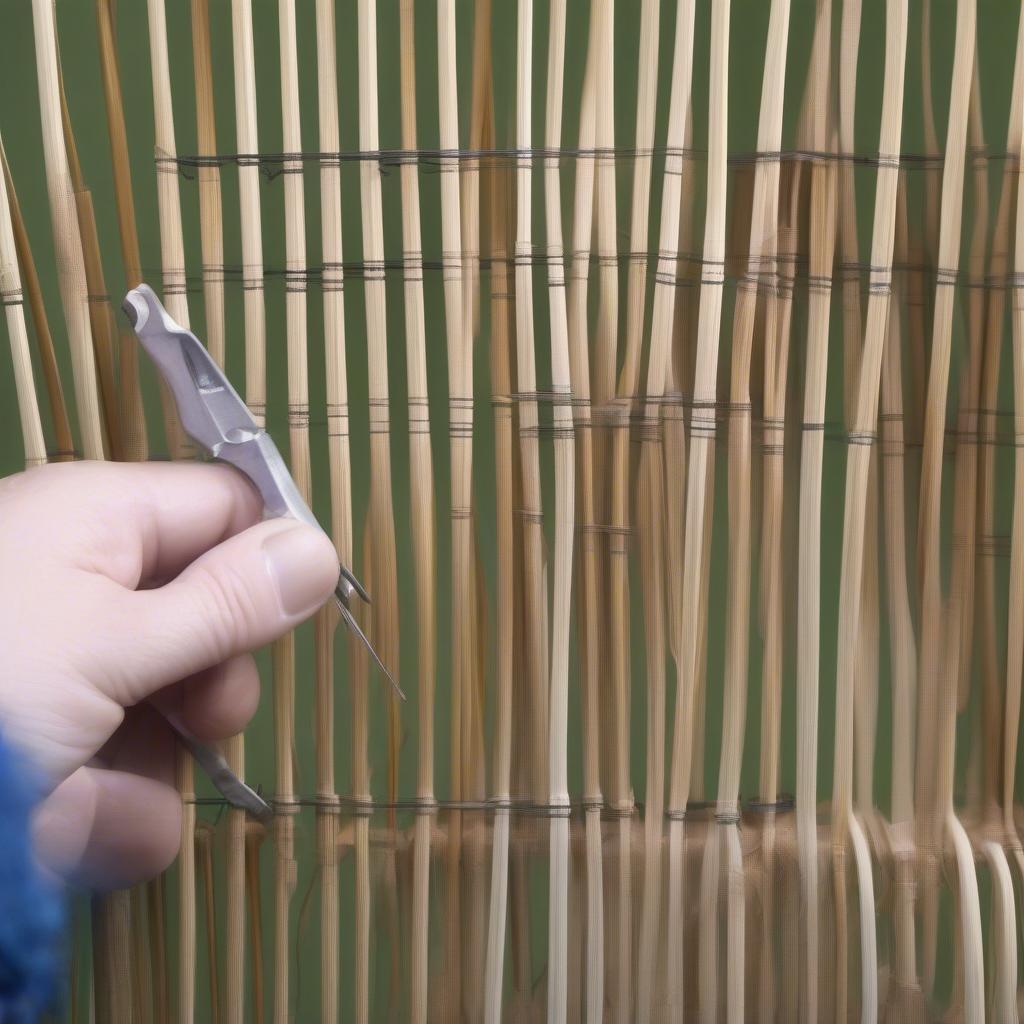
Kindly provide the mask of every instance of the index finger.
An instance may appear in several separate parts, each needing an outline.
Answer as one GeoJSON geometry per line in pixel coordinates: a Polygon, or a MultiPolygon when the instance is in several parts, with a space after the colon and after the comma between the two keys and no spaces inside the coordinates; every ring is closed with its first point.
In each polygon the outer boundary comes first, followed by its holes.
{"type": "Polygon", "coordinates": [[[229,467],[213,463],[118,463],[80,462],[51,465],[25,474],[19,490],[36,499],[23,504],[29,515],[48,518],[55,548],[62,548],[68,562],[90,571],[98,571],[131,589],[174,576],[206,551],[260,520],[263,507],[257,493],[241,474],[229,467]]]}

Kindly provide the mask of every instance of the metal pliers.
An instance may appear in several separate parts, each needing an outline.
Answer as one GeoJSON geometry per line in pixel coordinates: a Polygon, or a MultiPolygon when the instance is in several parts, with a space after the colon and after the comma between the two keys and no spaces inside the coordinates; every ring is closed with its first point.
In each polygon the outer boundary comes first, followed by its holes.
{"type": "MultiPolygon", "coordinates": [[[[289,517],[321,529],[297,487],[272,437],[258,424],[221,369],[195,335],[174,321],[149,286],[143,283],[128,293],[122,305],[142,346],[158,368],[175,401],[181,423],[188,436],[214,459],[233,465],[253,483],[263,500],[265,518],[289,517]]],[[[353,594],[369,604],[370,597],[348,567],[341,565],[334,599],[347,626],[360,639],[402,700],[406,697],[377,654],[352,613],[351,602],[353,594]]],[[[234,796],[214,776],[213,781],[230,803],[240,806],[236,790],[234,796]]],[[[196,739],[183,737],[195,754],[196,739]]],[[[266,808],[266,804],[251,790],[247,791],[266,808]]]]}

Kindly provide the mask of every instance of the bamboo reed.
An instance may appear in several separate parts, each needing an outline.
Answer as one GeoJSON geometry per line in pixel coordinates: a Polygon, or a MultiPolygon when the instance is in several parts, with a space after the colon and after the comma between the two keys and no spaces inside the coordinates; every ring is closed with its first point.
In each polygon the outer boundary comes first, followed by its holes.
{"type": "Polygon", "coordinates": [[[976,15],[973,5],[959,3],[949,123],[943,175],[935,307],[926,410],[918,536],[921,577],[921,660],[919,666],[919,735],[930,727],[926,717],[933,714],[939,772],[921,762],[921,755],[928,747],[918,746],[918,817],[923,827],[921,841],[928,852],[936,846],[943,827],[948,829],[958,864],[960,924],[964,949],[964,1010],[967,1020],[980,1020],[984,1014],[981,969],[980,911],[977,904],[977,881],[973,865],[964,859],[969,854],[966,836],[952,809],[952,736],[956,696],[948,693],[950,682],[937,663],[944,622],[939,578],[939,508],[945,401],[948,379],[954,295],[960,235],[960,218],[969,98],[969,78],[974,59],[976,15]]]}
{"type": "Polygon", "coordinates": [[[74,444],[55,350],[31,247],[4,149],[0,143],[0,162],[2,166],[19,272],[32,321],[39,362],[45,384],[56,449],[52,454],[53,461],[64,461],[74,457],[74,444]]]}
{"type": "Polygon", "coordinates": [[[22,288],[5,174],[0,181],[0,300],[4,304],[9,337],[25,464],[26,469],[45,464],[47,460],[45,441],[33,377],[33,370],[24,315],[22,288]]]}
{"type": "Polygon", "coordinates": [[[96,368],[88,319],[87,291],[81,241],[60,112],[59,77],[53,7],[48,0],[33,0],[33,19],[45,167],[60,291],[71,351],[79,429],[83,453],[86,458],[103,459],[104,453],[96,368]]]}
{"type": "Polygon", "coordinates": [[[682,155],[692,84],[693,10],[691,4],[678,11],[672,60],[672,97],[666,141],[667,156],[663,176],[659,255],[656,271],[645,409],[643,421],[639,500],[645,586],[645,631],[648,642],[648,728],[647,805],[645,809],[645,857],[643,911],[638,956],[639,977],[637,999],[638,1020],[651,1018],[655,972],[661,961],[657,954],[661,896],[662,849],[665,771],[665,581],[662,574],[664,483],[664,456],[660,450],[659,405],[667,386],[676,296],[675,281],[684,164],[682,155]]]}

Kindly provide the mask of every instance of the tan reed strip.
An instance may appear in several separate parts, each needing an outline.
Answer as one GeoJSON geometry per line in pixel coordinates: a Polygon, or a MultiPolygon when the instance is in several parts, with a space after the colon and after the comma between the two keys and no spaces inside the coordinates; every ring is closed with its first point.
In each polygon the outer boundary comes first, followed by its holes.
{"type": "MultiPolygon", "coordinates": [[[[746,707],[751,569],[751,415],[750,370],[755,314],[763,274],[771,285],[774,243],[766,239],[778,221],[779,163],[771,161],[756,164],[746,272],[738,285],[734,310],[729,399],[728,450],[728,490],[729,528],[723,730],[720,758],[717,814],[715,831],[705,845],[701,890],[700,1011],[703,1019],[711,1022],[717,1015],[717,927],[720,844],[724,842],[728,860],[728,923],[726,953],[726,1018],[731,1022],[744,1020],[744,937],[743,870],[737,825],[738,801],[746,707]]],[[[772,3],[767,42],[757,146],[759,152],[774,152],[780,147],[790,5],[781,0],[772,3]]],[[[774,329],[769,318],[765,330],[774,329]]]]}
{"type": "MultiPolygon", "coordinates": [[[[487,592],[480,558],[475,509],[470,521],[471,540],[470,617],[464,627],[471,671],[462,710],[466,740],[463,746],[464,797],[477,802],[487,797],[486,716],[486,692],[490,655],[484,632],[487,620],[487,592]]],[[[483,817],[474,814],[467,832],[465,887],[468,902],[463,927],[463,1013],[471,1020],[483,1018],[485,997],[486,941],[488,908],[486,865],[490,840],[483,817]]],[[[481,225],[480,161],[473,157],[460,160],[461,237],[462,251],[462,323],[464,350],[471,354],[479,319],[479,294],[481,225]]],[[[468,140],[470,154],[495,147],[493,103],[490,0],[482,0],[474,5],[471,100],[468,140]]],[[[472,387],[472,362],[470,358],[470,391],[472,387]]]]}
{"type": "MultiPolygon", "coordinates": [[[[215,361],[221,366],[225,365],[224,260],[220,168],[207,163],[196,170],[200,217],[200,234],[205,323],[205,343],[215,361]]],[[[209,0],[191,0],[191,11],[193,66],[196,101],[197,151],[200,156],[212,157],[217,154],[217,145],[209,16],[209,0]]]]}
{"type": "MultiPolygon", "coordinates": [[[[870,285],[864,343],[858,375],[857,400],[851,428],[847,467],[840,594],[832,835],[837,923],[837,974],[836,1019],[845,1019],[847,1003],[845,917],[846,881],[845,858],[848,838],[853,840],[860,898],[862,964],[874,963],[874,898],[870,873],[862,870],[865,842],[859,821],[852,812],[852,735],[854,690],[862,601],[863,557],[869,466],[877,419],[880,365],[888,316],[898,169],[890,160],[879,166],[872,241],[870,285]]],[[[902,119],[906,20],[906,4],[893,0],[887,6],[885,72],[879,150],[883,155],[898,154],[902,119]]],[[[861,1020],[875,1020],[877,1013],[877,976],[874,970],[861,969],[861,1020]]]]}
{"type": "MultiPolygon", "coordinates": [[[[477,599],[470,604],[471,616],[467,624],[472,668],[469,702],[463,704],[463,714],[469,746],[463,753],[466,760],[465,798],[482,801],[486,795],[485,721],[486,670],[489,662],[482,633],[486,618],[486,603],[474,516],[472,520],[472,579],[477,599]]],[[[480,161],[472,157],[460,160],[460,183],[463,281],[462,288],[464,348],[471,353],[479,321],[480,240],[481,232],[480,181],[480,161]]],[[[491,0],[478,0],[474,7],[471,103],[468,141],[470,154],[494,147],[494,131],[491,40],[491,0]]],[[[484,900],[474,901],[472,921],[476,931],[470,931],[470,949],[482,947],[484,900]]],[[[474,868],[473,885],[483,885],[483,874],[474,868]]],[[[475,966],[471,976],[475,986],[482,975],[475,966]]],[[[475,1006],[466,1009],[476,1018],[483,1010],[475,1006]]],[[[472,381],[471,360],[469,380],[472,381]]]]}
{"type": "Polygon", "coordinates": [[[60,112],[59,77],[53,7],[49,0],[33,0],[33,19],[45,169],[61,298],[68,334],[72,360],[79,432],[84,457],[94,459],[104,458],[103,436],[96,369],[88,317],[87,287],[80,235],[60,112]]]}
{"type": "Polygon", "coordinates": [[[197,823],[195,834],[195,845],[201,878],[204,907],[204,916],[211,1020],[216,1024],[221,1021],[221,1005],[217,950],[217,923],[213,849],[213,827],[207,822],[197,823]]]}
{"type": "Polygon", "coordinates": [[[26,469],[45,464],[48,458],[33,377],[33,369],[24,314],[23,295],[5,174],[0,180],[0,299],[5,309],[25,464],[26,469]]]}
{"type": "MultiPolygon", "coordinates": [[[[240,162],[238,174],[242,255],[242,277],[245,354],[245,400],[258,424],[264,425],[266,405],[265,316],[263,285],[262,225],[259,192],[259,170],[255,162],[240,162]]],[[[239,1024],[245,1017],[248,1001],[245,985],[245,950],[246,862],[241,853],[248,852],[245,815],[233,809],[228,812],[227,905],[225,989],[227,1024],[239,1024]]],[[[237,152],[244,154],[258,152],[258,142],[251,0],[232,0],[232,52],[237,152]]],[[[244,779],[245,761],[244,736],[238,735],[225,744],[225,754],[232,769],[244,779]]],[[[252,1004],[258,1013],[262,1013],[262,996],[254,990],[252,1004]]],[[[253,946],[253,974],[262,951],[253,946]]]]}
{"type": "MultiPolygon", "coordinates": [[[[320,165],[323,312],[326,382],[326,401],[331,507],[331,533],[341,564],[353,565],[353,541],[347,369],[345,346],[340,162],[327,160],[320,165]]],[[[340,978],[339,802],[335,781],[334,639],[338,613],[330,605],[319,613],[315,623],[316,663],[315,690],[316,732],[317,840],[320,865],[321,929],[321,1019],[326,1022],[338,1019],[340,978]]],[[[318,118],[320,149],[324,152],[340,151],[337,79],[335,0],[318,0],[316,7],[317,45],[318,118]]]]}
{"type": "MultiPolygon", "coordinates": [[[[522,477],[521,536],[524,564],[525,599],[527,616],[525,666],[531,734],[528,747],[531,776],[530,795],[539,805],[545,802],[548,790],[548,717],[547,641],[544,548],[538,431],[538,415],[533,286],[532,196],[532,159],[528,155],[517,160],[516,212],[517,216],[514,249],[516,292],[516,339],[519,442],[522,477]]],[[[518,0],[516,82],[516,148],[522,151],[531,149],[532,45],[532,0],[518,0]]]]}
{"type": "MultiPolygon", "coordinates": [[[[96,0],[96,14],[99,44],[99,55],[112,164],[112,171],[121,249],[127,289],[135,288],[142,280],[123,104],[117,58],[112,0],[96,0]]],[[[148,457],[148,445],[138,366],[138,344],[133,332],[124,329],[119,336],[120,423],[122,434],[122,456],[128,460],[141,461],[148,457]]],[[[164,425],[168,438],[179,438],[179,424],[169,397],[162,392],[164,425]]]]}
{"type": "Polygon", "coordinates": [[[114,328],[100,252],[92,195],[83,177],[65,92],[58,39],[58,69],[61,115],[71,180],[83,249],[84,268],[88,290],[87,298],[94,353],[100,391],[100,406],[103,419],[105,445],[110,458],[120,461],[122,453],[116,374],[114,364],[114,328]]]}
{"type": "MultiPolygon", "coordinates": [[[[957,6],[957,27],[943,178],[933,331],[928,381],[918,533],[919,570],[921,574],[921,653],[919,682],[918,811],[920,841],[926,858],[935,858],[946,829],[956,855],[959,885],[958,904],[963,954],[964,1013],[967,1021],[982,1020],[984,1004],[981,925],[976,875],[967,837],[953,809],[954,730],[956,711],[955,678],[950,681],[942,638],[952,623],[945,622],[940,577],[940,514],[943,441],[958,252],[960,237],[964,166],[971,74],[975,48],[976,12],[973,4],[962,2],[957,6]],[[930,733],[935,737],[934,761],[927,763],[921,759],[929,747],[921,742],[930,733]]],[[[926,935],[926,976],[931,949],[926,935]]],[[[925,883],[929,887],[938,882],[936,875],[925,883]]]]}
{"type": "Polygon", "coordinates": [[[676,298],[675,280],[684,164],[682,153],[692,86],[693,3],[684,3],[677,12],[672,63],[671,99],[666,139],[667,153],[663,170],[661,217],[655,278],[645,406],[642,415],[638,513],[644,584],[644,615],[647,644],[647,794],[645,810],[645,854],[643,904],[638,953],[637,1020],[649,1021],[652,1017],[657,971],[662,962],[658,952],[659,924],[661,918],[665,772],[665,741],[666,581],[663,567],[666,524],[664,514],[666,495],[661,403],[669,376],[676,298]]]}
{"type": "MultiPolygon", "coordinates": [[[[832,161],[819,161],[811,165],[809,268],[810,279],[801,448],[799,515],[800,550],[798,570],[797,657],[797,755],[796,812],[797,845],[800,870],[804,959],[802,964],[800,991],[801,1020],[813,1021],[819,1018],[819,952],[820,904],[818,880],[817,755],[821,612],[821,506],[832,269],[836,238],[837,167],[832,161]]],[[[814,107],[812,146],[824,148],[830,140],[827,108],[829,63],[828,18],[818,19],[811,78],[814,107]]]]}
{"type": "MultiPolygon", "coordinates": [[[[551,387],[553,394],[553,446],[555,466],[555,535],[552,609],[549,726],[549,805],[566,810],[552,814],[550,825],[548,1022],[565,1022],[568,1009],[570,864],[569,857],[568,722],[569,656],[575,505],[574,440],[572,410],[559,162],[557,158],[545,161],[544,190],[550,312],[551,362],[551,387]]],[[[566,26],[566,0],[557,0],[551,5],[544,145],[551,150],[561,146],[566,26]]]]}
{"type": "Polygon", "coordinates": [[[2,165],[8,206],[21,281],[31,316],[36,349],[46,389],[56,449],[52,456],[52,461],[66,461],[74,458],[74,444],[52,336],[33,255],[4,148],[0,141],[0,161],[2,165]]]}
{"type": "MultiPolygon", "coordinates": [[[[915,891],[913,833],[913,719],[917,678],[917,651],[911,607],[907,566],[906,509],[906,426],[902,363],[902,342],[899,303],[891,303],[881,374],[880,415],[886,596],[889,618],[892,701],[892,738],[890,815],[895,884],[894,911],[894,985],[897,997],[888,1001],[906,1014],[913,1013],[921,994],[917,978],[914,901],[915,891]]],[[[906,198],[906,172],[901,170],[898,188],[895,248],[897,263],[906,264],[909,258],[906,198]]]]}
{"type": "MultiPolygon", "coordinates": [[[[598,434],[598,479],[601,490],[608,490],[607,521],[611,526],[608,537],[606,601],[610,617],[610,681],[614,711],[616,756],[621,779],[628,777],[630,704],[628,544],[630,480],[630,416],[635,406],[639,382],[647,280],[647,260],[633,255],[628,268],[623,364],[616,383],[618,316],[618,260],[610,258],[615,249],[615,160],[597,160],[600,301],[597,326],[594,393],[601,413],[612,429],[608,440],[598,434]],[[604,471],[611,476],[602,482],[604,471]]],[[[644,0],[640,12],[635,148],[630,229],[630,252],[636,254],[648,251],[651,164],[656,110],[660,3],[644,0]]],[[[602,55],[606,72],[598,78],[596,140],[598,147],[614,145],[613,29],[615,3],[611,0],[602,9],[605,18],[602,55]]],[[[617,797],[621,810],[632,800],[621,787],[617,797]]]]}
{"type": "MultiPolygon", "coordinates": [[[[698,658],[701,597],[701,570],[705,568],[705,535],[709,530],[708,482],[716,424],[716,385],[724,276],[727,169],[729,0],[715,0],[711,13],[707,177],[707,201],[690,439],[686,503],[684,577],[681,598],[681,661],[678,674],[668,812],[670,819],[668,949],[681,950],[683,939],[682,907],[685,864],[683,820],[690,790],[694,687],[698,658]]],[[[683,1006],[683,966],[678,962],[668,964],[670,1004],[683,1006]]],[[[716,983],[702,972],[699,986],[702,1006],[707,1006],[706,991],[716,983]]]]}
{"type": "MultiPolygon", "coordinates": [[[[219,167],[202,165],[197,171],[205,315],[206,343],[214,359],[224,366],[226,360],[222,210],[219,167]]],[[[245,814],[229,808],[227,824],[226,865],[226,949],[227,953],[226,1002],[229,1018],[236,1019],[244,1012],[245,1000],[242,988],[244,984],[245,898],[245,814]]],[[[217,150],[208,0],[192,0],[193,66],[196,96],[197,145],[200,155],[215,155],[217,150]]],[[[244,769],[240,737],[225,743],[225,751],[239,773],[244,769]]]]}
{"type": "MultiPolygon", "coordinates": [[[[51,0],[33,0],[33,23],[45,170],[58,278],[73,367],[79,433],[85,458],[103,459],[105,454],[96,367],[88,314],[88,292],[81,239],[62,125],[54,11],[51,0]]],[[[128,997],[130,990],[130,910],[127,893],[114,893],[94,900],[94,987],[98,1010],[105,1010],[107,1020],[119,1022],[131,1013],[128,997]]]]}
{"type": "Polygon", "coordinates": [[[509,876],[509,815],[513,697],[514,615],[513,429],[511,372],[509,351],[512,277],[509,273],[509,225],[513,216],[510,207],[512,197],[506,169],[494,169],[488,176],[491,229],[491,389],[494,418],[496,480],[495,503],[495,536],[498,555],[494,631],[496,655],[494,747],[492,774],[492,794],[496,806],[492,842],[492,864],[484,993],[484,1011],[486,1024],[497,1024],[501,1021],[509,876]]]}
{"type": "MultiPolygon", "coordinates": [[[[192,758],[183,750],[179,750],[177,784],[183,800],[181,852],[178,859],[179,883],[178,1017],[181,1022],[192,1021],[195,1010],[196,931],[195,885],[195,836],[194,769],[192,758]]],[[[178,179],[175,164],[157,162],[157,191],[164,301],[170,315],[187,330],[190,322],[185,279],[185,263],[178,179]]],[[[158,154],[175,157],[176,149],[164,0],[147,0],[150,57],[153,91],[155,143],[158,154]]],[[[175,428],[166,438],[172,458],[184,458],[190,450],[181,431],[175,428]]]]}
{"type": "MultiPolygon", "coordinates": [[[[604,907],[601,817],[600,737],[603,723],[600,712],[601,624],[598,601],[600,572],[593,466],[593,438],[587,310],[595,167],[595,160],[581,156],[576,162],[575,185],[567,302],[570,372],[575,432],[578,531],[580,535],[577,586],[584,593],[577,609],[582,694],[583,786],[585,817],[587,930],[586,935],[587,956],[586,1001],[588,1022],[601,1018],[604,1005],[604,907]]],[[[599,34],[596,7],[592,4],[579,121],[579,148],[584,152],[594,147],[596,86],[599,34]]]]}
{"type": "MultiPolygon", "coordinates": [[[[295,634],[289,634],[274,645],[274,713],[276,760],[275,800],[279,814],[275,823],[275,922],[274,929],[275,959],[274,1020],[282,1024],[290,1018],[290,907],[297,870],[294,845],[297,804],[294,777],[295,739],[295,634]]],[[[289,467],[300,493],[308,505],[312,503],[312,484],[310,463],[306,283],[306,246],[303,166],[299,159],[284,162],[285,283],[287,355],[287,404],[289,431],[289,467]]],[[[298,153],[302,148],[298,77],[295,0],[280,0],[278,7],[279,47],[283,146],[286,153],[298,153]]]]}
{"type": "MultiPolygon", "coordinates": [[[[427,381],[422,245],[418,169],[413,162],[404,162],[401,168],[403,251],[405,294],[407,388],[410,456],[410,486],[417,617],[417,692],[420,703],[418,730],[417,798],[425,810],[416,817],[413,863],[413,913],[410,973],[410,1017],[417,1024],[426,1024],[428,1003],[430,857],[432,814],[427,811],[436,805],[434,794],[434,724],[437,651],[435,501],[427,381]]],[[[402,149],[409,151],[416,148],[415,0],[403,0],[400,15],[402,149]]]]}

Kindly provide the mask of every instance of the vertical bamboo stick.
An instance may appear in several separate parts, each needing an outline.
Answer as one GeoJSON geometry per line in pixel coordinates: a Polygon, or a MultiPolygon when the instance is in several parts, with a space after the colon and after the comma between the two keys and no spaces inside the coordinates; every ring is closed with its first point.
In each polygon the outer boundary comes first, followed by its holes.
{"type": "Polygon", "coordinates": [[[581,544],[577,584],[584,592],[577,615],[582,679],[583,783],[587,877],[587,961],[586,1000],[588,1022],[600,1019],[604,1011],[604,907],[601,820],[602,797],[600,771],[600,630],[598,597],[600,565],[596,530],[593,466],[593,435],[587,307],[595,163],[588,155],[594,145],[599,23],[596,3],[591,4],[585,73],[579,119],[579,149],[582,156],[577,160],[568,287],[568,310],[570,374],[574,412],[578,522],[581,544]]]}
{"type": "Polygon", "coordinates": [[[494,739],[493,798],[495,806],[492,842],[492,863],[484,994],[485,1021],[489,1024],[501,1024],[506,925],[509,882],[510,780],[513,693],[514,617],[513,426],[509,343],[511,306],[509,291],[514,281],[509,272],[509,228],[512,198],[506,169],[495,169],[491,175],[491,384],[494,413],[496,480],[496,517],[495,532],[498,555],[495,614],[495,642],[497,654],[494,739]]]}
{"type": "MultiPolygon", "coordinates": [[[[811,165],[810,254],[807,343],[803,413],[799,514],[801,542],[799,560],[797,663],[797,773],[796,806],[798,853],[804,912],[804,960],[801,975],[801,1019],[808,1021],[818,1020],[819,958],[819,894],[817,878],[818,843],[816,809],[820,623],[821,497],[832,268],[835,247],[837,170],[835,163],[823,160],[811,165]]],[[[828,17],[819,18],[813,55],[814,147],[827,145],[827,108],[829,64],[828,23],[831,12],[829,4],[828,17]]]]}
{"type": "Polygon", "coordinates": [[[89,325],[87,291],[81,242],[61,118],[54,13],[51,0],[33,0],[33,19],[45,166],[60,290],[71,350],[79,429],[85,458],[102,459],[104,454],[96,368],[89,325]]]}
{"type": "MultiPolygon", "coordinates": [[[[562,234],[559,158],[546,159],[544,188],[551,331],[551,376],[553,396],[553,441],[555,464],[555,567],[553,580],[549,728],[549,802],[552,815],[550,828],[548,1021],[565,1022],[568,1004],[569,866],[568,718],[569,644],[575,509],[574,448],[564,256],[562,234]]],[[[545,128],[545,147],[555,151],[561,143],[566,17],[565,0],[557,0],[551,6],[545,128]]]]}
{"type": "MultiPolygon", "coordinates": [[[[134,288],[142,281],[123,105],[116,49],[112,0],[95,0],[101,73],[103,85],[121,249],[127,288],[134,288]]],[[[123,436],[123,457],[130,460],[144,460],[148,453],[145,419],[139,382],[137,340],[131,331],[123,331],[119,340],[120,393],[121,397],[120,417],[123,436]]],[[[163,406],[165,428],[169,437],[177,437],[178,423],[173,408],[165,398],[163,406]]]]}
{"type": "Polygon", "coordinates": [[[55,350],[31,247],[4,149],[0,142],[0,155],[19,271],[32,320],[36,346],[46,389],[56,449],[52,455],[53,461],[65,461],[74,458],[74,445],[55,350]]]}
{"type": "MultiPolygon", "coordinates": [[[[856,406],[850,436],[844,521],[837,669],[836,734],[832,832],[837,914],[845,903],[845,856],[847,836],[853,838],[858,864],[863,835],[851,809],[852,769],[852,726],[856,656],[862,598],[863,557],[869,462],[877,417],[880,366],[886,326],[891,282],[892,252],[898,166],[894,156],[898,153],[902,120],[906,19],[906,4],[892,0],[887,7],[885,72],[879,149],[884,158],[879,167],[872,246],[870,284],[864,344],[858,373],[856,406]]],[[[861,899],[862,955],[861,1020],[874,1020],[877,1013],[877,977],[874,968],[874,911],[870,872],[865,877],[858,871],[861,899]]],[[[839,916],[839,934],[836,1019],[845,1019],[846,999],[844,920],[839,916]]]]}
{"type": "Polygon", "coordinates": [[[918,538],[919,568],[922,574],[921,621],[921,655],[919,685],[919,735],[931,727],[939,745],[935,751],[941,770],[921,760],[926,748],[918,745],[918,813],[926,849],[936,850],[945,825],[956,853],[961,889],[959,894],[960,924],[964,955],[965,1014],[968,1021],[980,1020],[983,1014],[980,913],[977,903],[977,881],[973,865],[963,858],[969,856],[967,839],[952,807],[953,733],[956,705],[955,694],[948,693],[950,682],[941,671],[938,659],[944,627],[940,575],[940,517],[942,456],[955,286],[960,236],[964,165],[971,73],[975,47],[976,12],[972,4],[958,3],[956,40],[942,189],[935,308],[927,397],[918,538]],[[927,719],[933,715],[934,727],[927,719]]]}
{"type": "Polygon", "coordinates": [[[0,299],[5,309],[26,469],[45,464],[47,457],[40,414],[33,377],[33,370],[24,315],[22,288],[5,175],[0,180],[0,299]]]}
{"type": "Polygon", "coordinates": [[[527,612],[527,672],[532,730],[530,757],[532,778],[531,795],[536,803],[545,803],[548,788],[547,745],[548,692],[545,641],[543,580],[545,576],[539,454],[533,304],[532,179],[531,132],[533,0],[519,0],[516,75],[516,149],[524,154],[517,159],[517,222],[515,238],[516,336],[519,436],[523,488],[521,517],[527,612]]]}
{"type": "MultiPolygon", "coordinates": [[[[220,170],[215,163],[201,165],[197,170],[203,286],[205,313],[205,342],[214,360],[223,366],[225,362],[224,264],[220,170]]],[[[196,99],[197,151],[200,157],[211,158],[217,156],[217,144],[213,84],[213,68],[210,37],[209,0],[191,0],[191,16],[193,40],[193,65],[196,99]]]]}
{"type": "MultiPolygon", "coordinates": [[[[913,715],[917,677],[917,651],[908,585],[905,501],[905,426],[902,373],[902,344],[899,303],[891,303],[881,374],[880,415],[886,594],[889,616],[892,699],[892,742],[890,818],[892,823],[896,881],[894,916],[895,949],[894,978],[897,1001],[889,1001],[910,1013],[910,1001],[917,991],[914,907],[915,886],[913,855],[913,715]]],[[[896,260],[905,265],[908,260],[908,234],[905,171],[900,173],[896,235],[896,260]]]]}
{"type": "Polygon", "coordinates": [[[84,266],[88,291],[89,318],[99,385],[106,447],[112,459],[121,460],[122,452],[117,386],[114,365],[114,328],[100,252],[92,194],[84,181],[65,93],[58,41],[58,71],[62,124],[68,157],[69,169],[82,242],[84,266]]]}
{"type": "Polygon", "coordinates": [[[675,280],[684,164],[683,151],[692,84],[693,4],[687,1],[677,10],[674,48],[672,54],[672,83],[663,178],[661,215],[651,328],[651,339],[642,434],[639,510],[644,571],[645,623],[648,651],[647,803],[645,809],[645,859],[643,905],[638,955],[637,1020],[648,1021],[652,1015],[656,971],[660,961],[657,951],[662,898],[661,881],[665,771],[665,580],[662,567],[664,538],[665,464],[662,448],[660,407],[668,379],[676,296],[675,280]]]}
{"type": "MultiPolygon", "coordinates": [[[[430,834],[434,806],[434,705],[436,658],[436,565],[434,491],[427,379],[422,248],[418,167],[415,158],[408,158],[401,166],[403,249],[405,292],[411,502],[417,617],[418,694],[421,701],[418,736],[417,800],[423,807],[416,820],[414,845],[413,912],[410,993],[411,1018],[425,1023],[428,1003],[429,890],[430,834]]],[[[402,150],[411,151],[416,148],[415,0],[403,0],[400,13],[402,150]]]]}
{"type": "MultiPolygon", "coordinates": [[[[206,342],[214,358],[223,365],[226,356],[224,298],[224,266],[220,174],[218,166],[206,165],[198,168],[198,182],[206,332],[206,342]]],[[[244,1011],[245,875],[245,815],[231,809],[228,813],[226,863],[227,888],[225,937],[228,967],[226,984],[228,1016],[237,1020],[244,1011]]],[[[193,36],[193,64],[195,83],[198,151],[201,156],[213,156],[217,154],[208,0],[193,0],[191,9],[193,36]]],[[[226,747],[238,773],[243,769],[242,738],[229,740],[226,747]]]]}
{"type": "MultiPolygon", "coordinates": [[[[185,1023],[194,1017],[196,952],[194,831],[195,822],[193,765],[191,759],[184,751],[178,757],[178,786],[184,801],[182,824],[182,853],[179,857],[179,954],[178,1003],[179,1019],[185,1023]]],[[[184,253],[177,171],[173,163],[157,162],[157,190],[164,300],[170,314],[179,324],[189,327],[189,313],[186,292],[184,253]]],[[[153,87],[155,142],[158,154],[173,159],[176,153],[164,0],[148,0],[149,43],[153,87]]],[[[186,452],[181,433],[176,431],[167,437],[172,457],[182,457],[186,452]]]]}
{"type": "MultiPolygon", "coordinates": [[[[266,404],[265,361],[265,317],[263,291],[263,263],[258,161],[251,155],[258,152],[251,0],[232,0],[232,43],[237,151],[244,156],[239,162],[238,178],[239,182],[245,351],[245,401],[259,424],[264,423],[266,404]]],[[[228,1024],[240,1024],[246,1014],[245,971],[245,880],[243,853],[246,849],[245,821],[242,812],[231,810],[228,822],[227,933],[226,937],[227,955],[225,985],[228,1024]]],[[[245,766],[244,738],[238,735],[227,744],[226,754],[233,770],[243,778],[245,766]]],[[[262,995],[253,992],[252,1003],[257,1013],[262,1013],[262,995]]]]}
{"type": "MultiPolygon", "coordinates": [[[[691,421],[685,532],[684,578],[681,596],[681,669],[678,675],[668,812],[670,817],[669,949],[678,949],[682,943],[682,892],[684,864],[682,851],[683,823],[690,787],[693,702],[699,645],[698,636],[704,544],[709,520],[706,497],[713,440],[716,432],[716,386],[724,277],[727,166],[729,0],[715,0],[711,15],[707,179],[707,201],[692,417],[691,421]]],[[[672,1005],[682,1004],[682,966],[669,962],[668,975],[675,980],[669,992],[672,1005]]]]}

